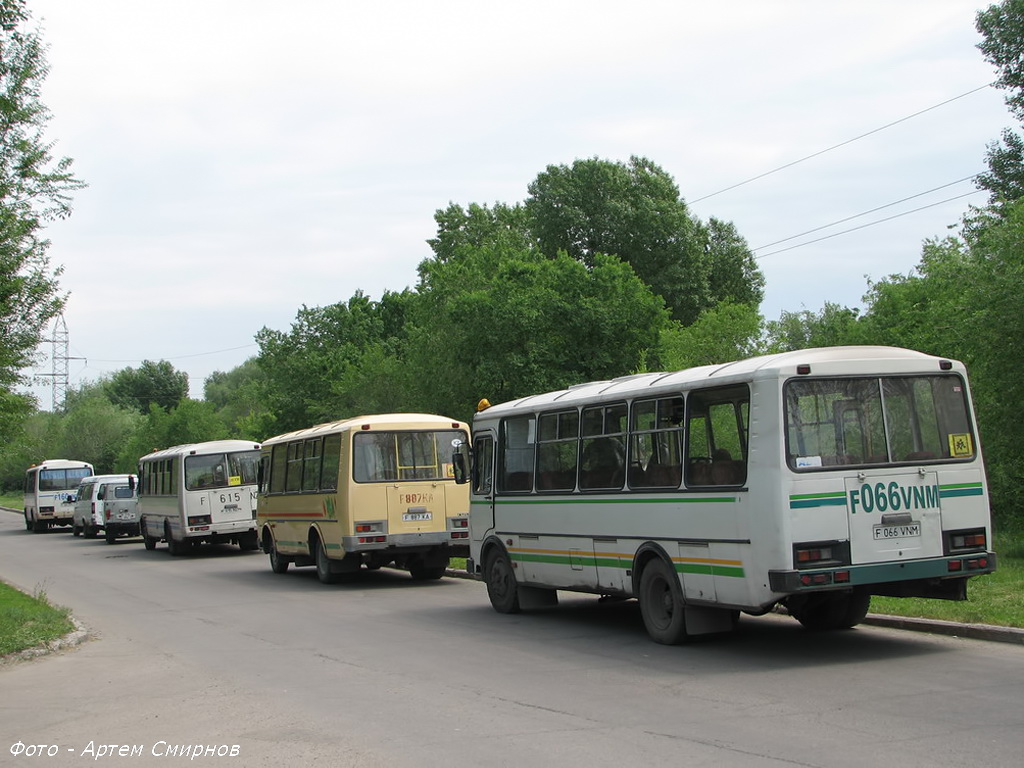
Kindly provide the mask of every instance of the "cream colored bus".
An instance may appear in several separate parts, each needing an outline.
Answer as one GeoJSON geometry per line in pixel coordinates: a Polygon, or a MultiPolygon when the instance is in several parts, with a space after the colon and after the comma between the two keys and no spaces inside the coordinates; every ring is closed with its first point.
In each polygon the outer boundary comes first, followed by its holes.
{"type": "Polygon", "coordinates": [[[274,437],[263,442],[257,508],[257,522],[261,545],[275,573],[285,573],[291,565],[315,565],[320,582],[333,583],[365,566],[371,570],[390,564],[407,569],[415,580],[440,579],[451,556],[468,554],[468,487],[454,483],[452,457],[457,448],[470,440],[467,424],[441,416],[409,413],[366,416],[328,423],[274,437]]]}

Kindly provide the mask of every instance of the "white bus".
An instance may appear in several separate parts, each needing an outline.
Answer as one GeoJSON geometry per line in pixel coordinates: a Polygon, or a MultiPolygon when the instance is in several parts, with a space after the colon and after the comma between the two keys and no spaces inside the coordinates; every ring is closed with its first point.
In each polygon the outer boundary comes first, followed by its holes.
{"type": "MultiPolygon", "coordinates": [[[[809,630],[853,627],[865,617],[872,595],[965,599],[967,578],[995,570],[986,481],[963,364],[911,351],[884,347],[841,347],[799,351],[669,373],[652,373],[587,384],[490,407],[484,401],[474,420],[469,572],[484,579],[494,609],[504,613],[557,602],[556,589],[638,599],[647,632],[657,642],[674,644],[696,635],[730,630],[740,612],[761,615],[780,603],[809,630]]],[[[457,457],[457,473],[464,480],[468,450],[457,457]]]]}
{"type": "Polygon", "coordinates": [[[271,438],[263,443],[257,515],[262,549],[268,553],[273,572],[285,573],[290,565],[315,565],[319,581],[330,584],[365,567],[374,569],[391,564],[408,569],[413,579],[428,580],[442,577],[452,555],[467,555],[469,489],[454,482],[452,459],[455,450],[469,440],[469,425],[443,416],[403,413],[365,416],[316,426],[271,438]]]}
{"type": "Polygon", "coordinates": [[[160,540],[166,541],[171,555],[183,555],[201,543],[236,543],[243,550],[258,549],[255,521],[255,496],[260,444],[243,440],[221,440],[173,447],[148,454],[139,460],[139,494],[138,509],[140,530],[147,550],[153,550],[160,540]]]}
{"type": "Polygon", "coordinates": [[[27,469],[24,492],[24,514],[26,529],[37,533],[44,532],[52,526],[67,526],[72,524],[76,491],[83,478],[93,474],[93,466],[87,462],[62,459],[48,459],[27,469]]]}

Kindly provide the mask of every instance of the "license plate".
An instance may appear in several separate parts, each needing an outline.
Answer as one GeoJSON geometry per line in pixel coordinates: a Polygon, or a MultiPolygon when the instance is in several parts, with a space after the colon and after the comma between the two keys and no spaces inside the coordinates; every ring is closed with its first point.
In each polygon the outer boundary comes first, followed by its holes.
{"type": "Polygon", "coordinates": [[[432,519],[432,515],[429,511],[425,513],[407,513],[403,514],[403,521],[407,522],[420,521],[429,521],[432,519]]]}
{"type": "Polygon", "coordinates": [[[121,521],[129,521],[135,519],[135,514],[126,512],[121,512],[116,515],[117,519],[121,521]]]}
{"type": "Polygon", "coordinates": [[[916,537],[921,537],[921,531],[920,523],[911,523],[913,524],[889,526],[874,526],[873,531],[874,539],[879,540],[916,537]]]}

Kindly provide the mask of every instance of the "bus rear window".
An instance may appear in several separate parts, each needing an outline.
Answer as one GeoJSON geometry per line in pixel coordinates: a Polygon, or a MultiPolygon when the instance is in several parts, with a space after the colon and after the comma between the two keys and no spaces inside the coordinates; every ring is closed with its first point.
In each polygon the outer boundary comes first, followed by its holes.
{"type": "Polygon", "coordinates": [[[76,489],[82,480],[93,472],[88,468],[75,468],[71,469],[42,469],[39,473],[39,491],[58,491],[76,489]]]}
{"type": "Polygon", "coordinates": [[[788,463],[795,470],[812,470],[834,466],[877,465],[972,459],[976,453],[963,379],[956,375],[950,375],[791,380],[786,384],[785,395],[788,463]]]}
{"type": "Polygon", "coordinates": [[[353,477],[356,482],[392,482],[408,480],[446,480],[454,478],[452,457],[456,447],[468,439],[462,430],[439,430],[435,431],[371,431],[359,432],[353,436],[353,477]]]}

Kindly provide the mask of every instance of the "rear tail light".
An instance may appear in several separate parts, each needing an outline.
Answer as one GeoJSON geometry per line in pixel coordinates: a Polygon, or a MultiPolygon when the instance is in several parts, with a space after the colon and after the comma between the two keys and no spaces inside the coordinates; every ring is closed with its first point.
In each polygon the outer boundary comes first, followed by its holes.
{"type": "Polygon", "coordinates": [[[953,532],[949,534],[950,546],[952,551],[958,551],[974,549],[985,549],[987,545],[987,538],[983,529],[976,531],[967,531],[953,532]]]}
{"type": "Polygon", "coordinates": [[[192,516],[188,517],[188,525],[191,527],[211,525],[212,519],[210,515],[202,515],[200,516],[192,516]]]}
{"type": "Polygon", "coordinates": [[[832,560],[832,550],[828,546],[808,549],[796,549],[796,559],[798,564],[809,564],[832,560]]]}

